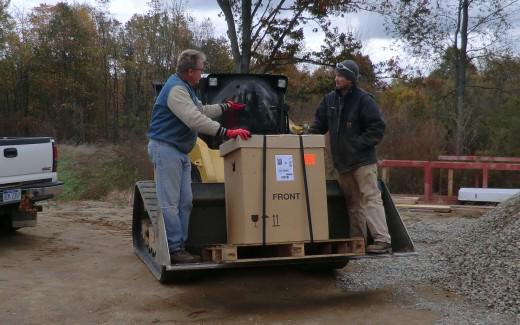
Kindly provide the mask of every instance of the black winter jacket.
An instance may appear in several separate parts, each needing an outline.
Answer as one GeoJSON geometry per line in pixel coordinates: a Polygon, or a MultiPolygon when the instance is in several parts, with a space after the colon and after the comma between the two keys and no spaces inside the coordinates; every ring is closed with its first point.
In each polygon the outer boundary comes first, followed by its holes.
{"type": "Polygon", "coordinates": [[[382,140],[385,128],[385,123],[381,112],[372,95],[356,86],[352,86],[348,93],[343,97],[337,89],[324,96],[315,114],[315,120],[310,129],[310,133],[324,134],[329,130],[332,155],[335,168],[340,172],[352,171],[362,166],[372,164],[377,162],[375,146],[382,140]]]}

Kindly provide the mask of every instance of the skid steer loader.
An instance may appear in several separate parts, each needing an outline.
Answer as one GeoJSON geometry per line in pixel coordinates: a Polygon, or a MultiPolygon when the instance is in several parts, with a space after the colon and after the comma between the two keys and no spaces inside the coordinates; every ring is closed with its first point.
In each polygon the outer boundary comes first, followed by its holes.
{"type": "MultiPolygon", "coordinates": [[[[326,180],[327,207],[330,243],[305,242],[289,245],[265,245],[250,247],[227,247],[224,171],[224,160],[220,157],[218,149],[223,139],[212,137],[200,136],[195,147],[189,155],[192,162],[192,176],[193,208],[190,220],[188,241],[186,245],[190,252],[208,257],[201,262],[189,264],[172,264],[169,255],[165,227],[156,193],[154,180],[138,181],[135,186],[132,228],[133,244],[137,255],[146,265],[157,279],[162,282],[178,279],[197,273],[214,269],[277,266],[297,266],[324,269],[342,268],[352,259],[377,258],[393,256],[404,256],[414,254],[414,245],[384,183],[379,181],[388,226],[392,242],[393,254],[364,255],[364,239],[359,252],[358,242],[348,241],[349,223],[343,195],[337,182],[333,180],[326,180]],[[232,257],[226,259],[226,254],[232,257]]],[[[247,108],[238,115],[224,114],[219,121],[227,127],[246,127],[254,134],[289,134],[296,129],[288,117],[288,107],[284,101],[288,83],[286,76],[276,75],[232,74],[210,74],[203,76],[198,87],[199,97],[204,104],[220,103],[227,98],[247,104],[247,108]]],[[[156,93],[160,91],[162,84],[155,84],[156,93]]]]}

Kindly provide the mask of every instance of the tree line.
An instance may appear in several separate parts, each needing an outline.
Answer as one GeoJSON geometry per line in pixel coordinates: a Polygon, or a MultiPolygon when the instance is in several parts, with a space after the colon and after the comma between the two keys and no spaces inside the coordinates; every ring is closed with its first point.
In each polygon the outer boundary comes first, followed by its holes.
{"type": "Polygon", "coordinates": [[[387,136],[380,148],[382,159],[434,159],[441,153],[459,153],[510,156],[520,156],[520,58],[513,52],[484,45],[478,56],[468,44],[468,35],[478,32],[478,28],[505,32],[508,27],[505,11],[497,7],[481,14],[488,19],[470,20],[470,5],[486,1],[454,1],[454,8],[435,6],[435,1],[404,2],[336,1],[289,1],[292,15],[278,16],[276,10],[283,10],[282,1],[262,5],[261,1],[217,1],[231,31],[226,37],[214,35],[211,20],[200,21],[189,15],[184,2],[151,0],[147,12],[135,15],[124,24],[108,14],[107,1],[98,1],[96,6],[73,4],[40,5],[25,13],[8,14],[9,0],[0,0],[0,136],[50,135],[62,142],[80,143],[101,141],[118,142],[129,139],[144,139],[154,98],[153,81],[162,81],[175,71],[175,62],[179,53],[186,48],[200,49],[208,55],[207,72],[253,72],[282,73],[289,77],[288,101],[291,107],[291,116],[297,123],[310,123],[316,106],[323,95],[334,88],[333,62],[354,58],[360,65],[362,86],[375,94],[388,122],[387,136]],[[357,10],[379,11],[387,17],[388,25],[399,39],[408,43],[416,56],[438,53],[438,59],[428,73],[408,71],[395,59],[376,65],[362,51],[363,43],[351,32],[341,32],[331,26],[327,17],[357,10]],[[313,20],[324,32],[325,37],[321,51],[309,51],[304,48],[303,24],[313,20]],[[453,14],[453,30],[440,30],[437,21],[447,12],[453,14]],[[301,62],[319,64],[315,69],[302,68],[301,62]],[[442,42],[451,32],[453,42],[442,42]]]}
{"type": "Polygon", "coordinates": [[[59,140],[79,143],[103,140],[115,142],[133,135],[142,135],[146,129],[154,96],[152,81],[162,81],[174,71],[176,58],[181,51],[187,48],[196,48],[208,53],[209,65],[213,71],[220,72],[230,71],[232,67],[225,40],[213,35],[213,27],[209,21],[199,22],[189,16],[181,3],[172,2],[169,6],[163,6],[157,1],[151,2],[149,11],[143,14],[135,15],[124,25],[110,16],[105,6],[92,7],[84,4],[68,4],[63,2],[52,6],[43,4],[34,8],[27,14],[21,14],[15,19],[7,14],[8,1],[0,0],[0,128],[2,135],[55,135],[59,140]]]}

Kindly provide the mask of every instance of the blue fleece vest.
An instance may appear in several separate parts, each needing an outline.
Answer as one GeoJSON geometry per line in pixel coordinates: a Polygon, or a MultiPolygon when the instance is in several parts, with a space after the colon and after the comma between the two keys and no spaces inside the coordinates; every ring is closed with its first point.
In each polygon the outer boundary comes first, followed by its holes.
{"type": "Polygon", "coordinates": [[[198,135],[185,124],[168,108],[167,101],[170,90],[176,86],[182,86],[187,89],[195,105],[197,104],[197,97],[193,88],[175,74],[169,77],[156,99],[153,109],[150,127],[147,133],[148,138],[165,142],[172,145],[180,151],[187,154],[193,149],[198,135]]]}

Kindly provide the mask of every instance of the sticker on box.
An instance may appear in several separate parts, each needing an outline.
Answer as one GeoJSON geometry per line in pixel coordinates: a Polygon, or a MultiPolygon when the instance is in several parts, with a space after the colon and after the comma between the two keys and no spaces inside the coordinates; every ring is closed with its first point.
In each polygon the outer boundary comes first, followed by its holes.
{"type": "Polygon", "coordinates": [[[304,154],[304,161],[305,165],[307,165],[314,166],[316,163],[316,155],[314,154],[304,154]]]}
{"type": "Polygon", "coordinates": [[[280,182],[283,181],[294,181],[293,157],[292,155],[275,155],[276,176],[276,180],[280,182]]]}

